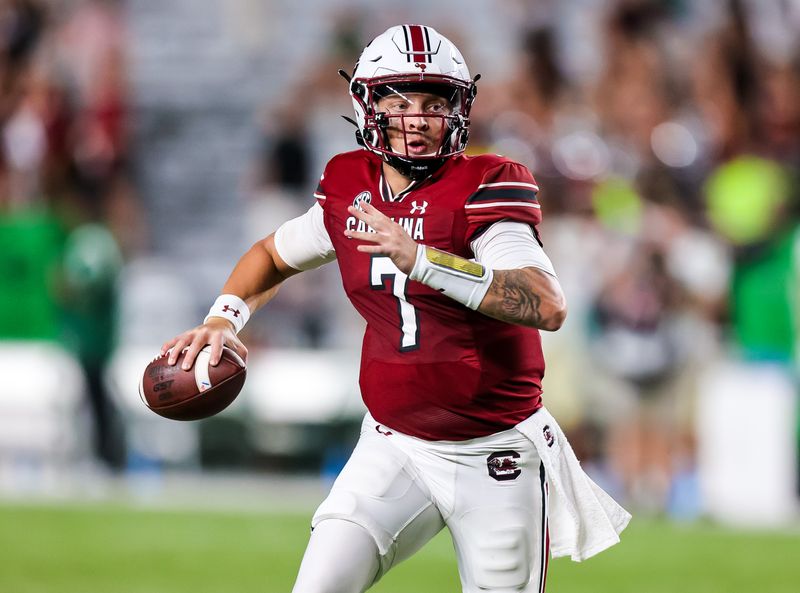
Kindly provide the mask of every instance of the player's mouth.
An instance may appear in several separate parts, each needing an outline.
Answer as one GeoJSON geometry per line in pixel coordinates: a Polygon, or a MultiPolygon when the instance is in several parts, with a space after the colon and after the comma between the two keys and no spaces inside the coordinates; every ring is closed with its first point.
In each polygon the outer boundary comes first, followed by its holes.
{"type": "Polygon", "coordinates": [[[407,140],[406,146],[409,154],[417,156],[428,154],[432,152],[432,143],[421,137],[415,137],[407,140]]]}

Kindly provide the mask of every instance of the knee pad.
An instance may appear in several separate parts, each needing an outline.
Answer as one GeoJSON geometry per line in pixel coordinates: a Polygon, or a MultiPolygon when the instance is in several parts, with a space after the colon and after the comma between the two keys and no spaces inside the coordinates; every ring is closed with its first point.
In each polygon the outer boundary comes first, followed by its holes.
{"type": "Polygon", "coordinates": [[[312,533],[292,593],[361,593],[373,584],[379,573],[379,557],[377,547],[373,539],[362,527],[347,521],[335,520],[328,520],[320,522],[312,533]]]}
{"type": "Polygon", "coordinates": [[[483,590],[506,590],[527,591],[532,580],[538,578],[537,566],[541,554],[537,553],[538,541],[535,523],[526,509],[493,509],[480,508],[466,513],[460,518],[457,525],[450,525],[459,559],[459,565],[465,593],[483,590]]]}

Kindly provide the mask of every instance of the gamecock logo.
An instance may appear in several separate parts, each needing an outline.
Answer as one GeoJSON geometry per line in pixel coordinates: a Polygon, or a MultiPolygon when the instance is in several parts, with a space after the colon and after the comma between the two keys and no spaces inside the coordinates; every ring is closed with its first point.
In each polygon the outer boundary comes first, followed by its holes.
{"type": "Polygon", "coordinates": [[[549,425],[545,425],[543,428],[543,436],[546,442],[548,447],[552,447],[555,441],[555,438],[549,425]]]}
{"type": "Polygon", "coordinates": [[[494,479],[498,481],[507,481],[516,479],[521,474],[521,470],[518,466],[519,453],[511,450],[492,453],[487,459],[487,464],[489,475],[494,479]]]}

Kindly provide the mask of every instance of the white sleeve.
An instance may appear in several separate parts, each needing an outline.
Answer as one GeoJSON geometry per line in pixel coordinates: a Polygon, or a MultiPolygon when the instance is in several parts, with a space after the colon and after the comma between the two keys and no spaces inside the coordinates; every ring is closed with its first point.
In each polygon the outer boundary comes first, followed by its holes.
{"type": "Polygon", "coordinates": [[[555,277],[556,273],[550,260],[537,240],[530,225],[524,223],[511,221],[501,221],[495,223],[470,244],[477,261],[489,268],[498,270],[509,269],[519,269],[525,267],[534,267],[542,270],[555,277]]]}
{"type": "Polygon", "coordinates": [[[275,247],[280,257],[292,268],[303,271],[313,269],[336,259],[335,251],[328,233],[324,225],[323,210],[319,204],[315,203],[305,214],[284,223],[276,230],[274,238],[275,247]]]}

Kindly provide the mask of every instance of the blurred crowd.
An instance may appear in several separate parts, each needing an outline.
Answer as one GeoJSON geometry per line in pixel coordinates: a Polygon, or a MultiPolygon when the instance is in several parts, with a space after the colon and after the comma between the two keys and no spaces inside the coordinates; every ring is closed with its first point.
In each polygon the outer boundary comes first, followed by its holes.
{"type": "Polygon", "coordinates": [[[91,409],[97,421],[96,450],[101,459],[118,468],[124,464],[123,448],[101,377],[115,342],[116,283],[124,258],[142,245],[141,227],[136,222],[142,218],[128,179],[128,158],[125,39],[118,2],[99,0],[68,2],[37,0],[5,0],[0,3],[0,269],[2,273],[0,336],[8,339],[58,339],[74,352],[84,370],[91,409]]]}
{"type": "Polygon", "coordinates": [[[4,214],[36,209],[53,211],[70,228],[86,222],[100,222],[111,228],[126,252],[142,242],[135,235],[136,204],[132,202],[126,174],[128,154],[125,43],[124,29],[119,3],[108,0],[88,0],[77,2],[34,0],[5,0],[0,7],[0,116],[2,123],[2,150],[0,154],[0,207],[4,214]]]}
{"type": "MultiPolygon", "coordinates": [[[[700,379],[720,359],[779,366],[793,382],[798,354],[797,294],[800,251],[797,178],[800,173],[800,1],[689,0],[513,1],[501,3],[512,29],[514,52],[496,70],[479,59],[481,42],[450,22],[428,22],[459,45],[475,72],[484,68],[473,116],[469,153],[497,152],[529,165],[539,183],[544,219],[540,233],[567,295],[571,313],[562,331],[545,337],[548,371],[545,381],[546,403],[566,426],[579,455],[609,490],[638,508],[692,515],[699,507],[694,472],[696,451],[694,419],[700,379]]],[[[13,303],[25,283],[36,283],[20,272],[14,228],[31,238],[24,249],[39,258],[30,270],[47,269],[48,295],[56,295],[57,313],[44,298],[39,318],[59,317],[58,331],[79,355],[89,377],[99,376],[112,345],[114,282],[124,261],[142,252],[147,244],[142,214],[130,182],[129,99],[125,30],[119,4],[111,0],[4,0],[0,5],[0,240],[4,303],[13,303]]],[[[337,68],[349,69],[384,15],[347,9],[331,20],[328,45],[279,100],[269,102],[258,113],[260,139],[247,180],[249,221],[264,213],[282,219],[305,211],[326,158],[355,146],[353,133],[339,116],[353,110],[337,68]]],[[[286,344],[312,348],[355,344],[361,331],[337,293],[335,270],[289,282],[272,309],[249,323],[245,339],[252,348],[286,344]]],[[[55,337],[47,327],[30,336],[30,325],[0,314],[0,331],[4,337],[55,337]]],[[[115,446],[100,428],[100,452],[111,463],[121,463],[115,446]]],[[[99,386],[94,397],[101,426],[110,424],[99,386]]],[[[418,13],[396,17],[422,21],[418,13]]]]}

